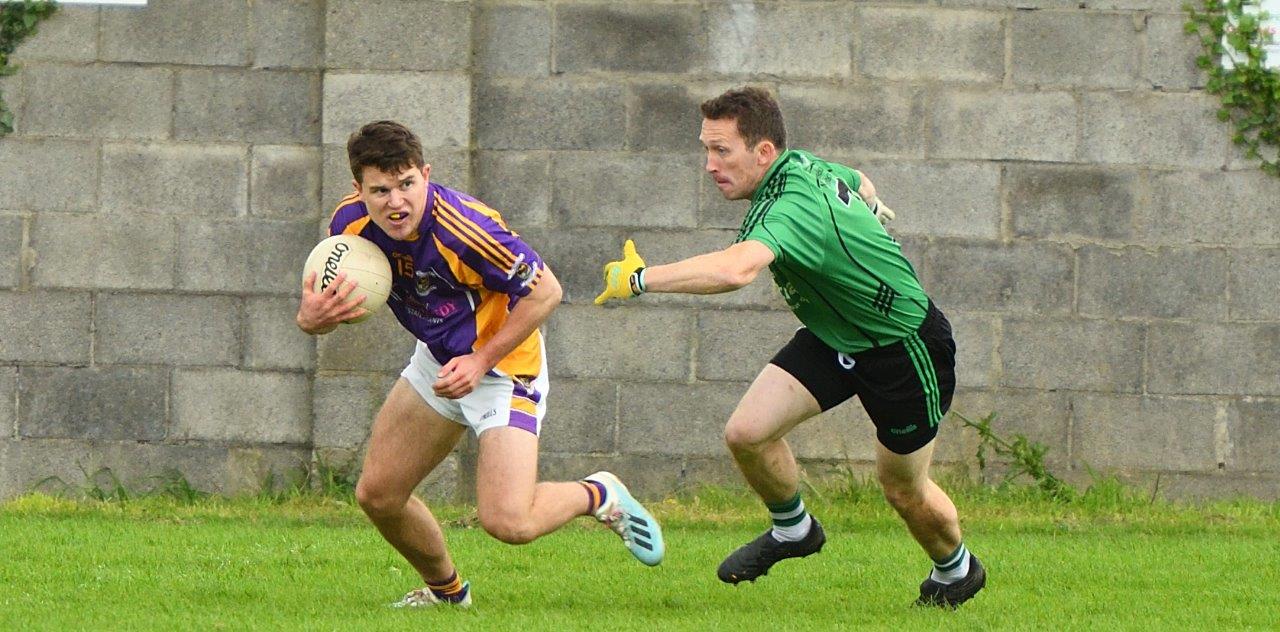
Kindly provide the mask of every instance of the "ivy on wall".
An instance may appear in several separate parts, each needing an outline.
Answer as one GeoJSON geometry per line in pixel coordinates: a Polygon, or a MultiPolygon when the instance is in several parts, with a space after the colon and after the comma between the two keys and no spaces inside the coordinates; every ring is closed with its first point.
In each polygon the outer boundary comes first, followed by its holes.
{"type": "MultiPolygon", "coordinates": [[[[9,56],[23,39],[36,31],[39,21],[52,15],[58,6],[47,0],[23,0],[19,2],[0,3],[0,76],[13,74],[17,68],[9,64],[9,56]]],[[[13,114],[9,109],[0,93],[0,136],[13,132],[13,114]]]]}
{"type": "Polygon", "coordinates": [[[1233,142],[1245,149],[1247,157],[1260,161],[1262,171],[1280,177],[1280,95],[1280,68],[1267,69],[1265,46],[1273,41],[1276,29],[1267,25],[1267,14],[1257,11],[1257,3],[1250,0],[1199,0],[1199,9],[1191,4],[1183,5],[1190,17],[1184,28],[1188,34],[1199,34],[1205,53],[1197,58],[1197,65],[1208,72],[1207,91],[1220,96],[1222,105],[1218,112],[1218,119],[1233,125],[1233,142]]]}

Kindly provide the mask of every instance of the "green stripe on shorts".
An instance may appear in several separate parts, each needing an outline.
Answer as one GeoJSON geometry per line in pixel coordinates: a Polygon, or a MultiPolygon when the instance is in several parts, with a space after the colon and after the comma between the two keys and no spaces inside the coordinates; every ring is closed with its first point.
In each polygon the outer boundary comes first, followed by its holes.
{"type": "Polygon", "coordinates": [[[940,391],[932,361],[923,342],[917,334],[913,333],[903,341],[924,390],[927,416],[930,426],[937,426],[942,416],[940,408],[940,391]]]}

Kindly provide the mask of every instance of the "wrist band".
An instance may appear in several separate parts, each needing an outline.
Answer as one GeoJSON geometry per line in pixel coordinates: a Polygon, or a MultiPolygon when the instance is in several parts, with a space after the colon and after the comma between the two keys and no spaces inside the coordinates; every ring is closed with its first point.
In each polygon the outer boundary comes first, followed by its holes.
{"type": "Polygon", "coordinates": [[[644,276],[645,268],[641,267],[631,274],[629,278],[630,287],[634,295],[639,295],[646,292],[646,288],[644,282],[644,276]]]}

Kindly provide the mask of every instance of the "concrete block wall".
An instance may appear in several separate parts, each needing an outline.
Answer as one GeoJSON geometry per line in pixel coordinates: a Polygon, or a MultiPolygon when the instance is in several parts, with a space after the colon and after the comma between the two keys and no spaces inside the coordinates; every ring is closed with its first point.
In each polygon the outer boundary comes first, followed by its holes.
{"type": "MultiPolygon", "coordinates": [[[[608,466],[651,495],[706,482],[739,482],[720,437],[721,427],[756,372],[797,326],[766,278],[737,293],[709,297],[651,296],[609,309],[592,306],[601,266],[631,236],[651,262],[668,261],[730,244],[745,206],[723,201],[701,172],[698,102],[746,82],[772,87],[787,114],[791,144],[861,168],[900,214],[892,227],[929,291],[953,320],[961,352],[955,410],[974,418],[996,410],[999,428],[1048,443],[1053,465],[1084,482],[1086,467],[1115,472],[1173,495],[1280,495],[1280,304],[1274,298],[1280,252],[1280,182],[1260,173],[1234,151],[1194,63],[1198,43],[1180,31],[1184,18],[1174,0],[1106,0],[1087,4],[1017,0],[942,0],[938,2],[658,1],[152,0],[145,9],[66,8],[17,52],[24,70],[0,84],[17,114],[18,133],[0,140],[0,242],[11,255],[0,261],[0,495],[10,495],[51,474],[75,478],[77,462],[144,476],[176,466],[195,482],[224,492],[245,489],[270,468],[357,464],[372,417],[413,345],[387,314],[313,341],[292,327],[300,263],[350,182],[343,143],[355,126],[375,118],[399,118],[422,135],[435,180],[471,191],[496,208],[546,256],[565,286],[565,301],[546,327],[553,378],[541,473],[563,479],[608,466]],[[630,347],[607,349],[602,331],[624,332],[630,347]]],[[[792,447],[815,477],[845,462],[867,472],[874,453],[870,423],[854,402],[797,429],[792,447]]],[[[976,438],[953,420],[943,424],[937,455],[943,469],[973,471],[976,438]]],[[[427,493],[465,496],[472,480],[473,446],[468,442],[428,481],[427,493]]]]}
{"type": "Polygon", "coordinates": [[[298,264],[319,236],[324,4],[281,0],[209,3],[159,0],[141,8],[64,6],[15,55],[23,69],[2,85],[16,118],[17,132],[0,140],[0,217],[6,254],[0,279],[0,400],[0,446],[0,496],[11,496],[53,476],[74,489],[102,482],[105,468],[131,488],[145,488],[176,471],[200,488],[229,493],[256,491],[265,481],[301,475],[312,458],[315,343],[291,324],[299,285],[298,264]]]}

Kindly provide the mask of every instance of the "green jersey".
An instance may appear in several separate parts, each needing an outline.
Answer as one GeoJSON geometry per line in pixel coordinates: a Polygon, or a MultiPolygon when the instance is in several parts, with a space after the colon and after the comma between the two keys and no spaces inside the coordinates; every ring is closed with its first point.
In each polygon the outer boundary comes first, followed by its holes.
{"type": "Polygon", "coordinates": [[[755,193],[735,243],[750,239],[765,244],[776,256],[769,266],[781,294],[798,319],[826,344],[839,352],[854,353],[894,343],[917,331],[926,314],[929,301],[910,263],[906,260],[897,241],[890,236],[857,193],[862,181],[858,172],[841,164],[826,162],[803,150],[787,150],[774,161],[755,193]]]}

